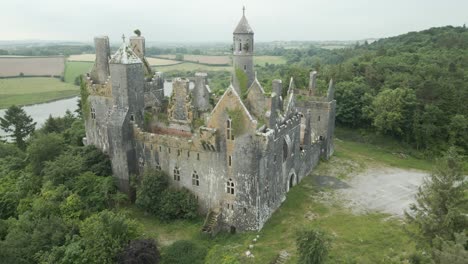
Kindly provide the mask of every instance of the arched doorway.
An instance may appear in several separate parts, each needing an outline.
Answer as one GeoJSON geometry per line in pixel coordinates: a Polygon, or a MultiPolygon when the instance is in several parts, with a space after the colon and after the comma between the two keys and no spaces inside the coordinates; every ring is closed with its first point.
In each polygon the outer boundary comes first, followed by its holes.
{"type": "Polygon", "coordinates": [[[292,187],[296,185],[297,182],[295,173],[291,173],[288,180],[287,185],[287,189],[288,193],[289,191],[292,187]]]}

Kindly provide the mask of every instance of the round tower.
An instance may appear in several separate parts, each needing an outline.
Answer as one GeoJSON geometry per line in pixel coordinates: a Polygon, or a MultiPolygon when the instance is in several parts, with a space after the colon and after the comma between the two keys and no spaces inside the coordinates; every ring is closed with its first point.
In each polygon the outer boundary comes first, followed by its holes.
{"type": "Polygon", "coordinates": [[[233,33],[233,48],[234,86],[238,92],[242,92],[241,87],[246,84],[241,84],[242,78],[237,77],[239,71],[243,71],[247,77],[247,82],[246,87],[249,88],[255,79],[255,75],[253,67],[254,43],[254,33],[247,20],[245,16],[245,6],[243,9],[243,15],[233,33]]]}

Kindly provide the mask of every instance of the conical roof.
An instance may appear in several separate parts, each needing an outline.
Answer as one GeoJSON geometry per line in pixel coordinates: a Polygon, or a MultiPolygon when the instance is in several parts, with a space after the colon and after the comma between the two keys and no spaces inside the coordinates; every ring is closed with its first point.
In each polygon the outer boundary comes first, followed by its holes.
{"type": "Polygon", "coordinates": [[[254,34],[254,33],[245,16],[244,14],[238,24],[233,33],[236,34],[254,34]]]}
{"type": "Polygon", "coordinates": [[[142,63],[141,59],[137,56],[131,48],[124,42],[114,55],[111,58],[109,62],[115,64],[131,64],[142,63]]]}

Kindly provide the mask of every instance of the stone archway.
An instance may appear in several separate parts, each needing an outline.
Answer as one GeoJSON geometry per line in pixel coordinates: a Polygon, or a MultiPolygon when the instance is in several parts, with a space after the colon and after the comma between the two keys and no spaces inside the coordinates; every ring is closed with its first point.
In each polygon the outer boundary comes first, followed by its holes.
{"type": "Polygon", "coordinates": [[[288,178],[287,185],[287,191],[289,192],[290,189],[297,184],[297,181],[295,172],[291,172],[293,173],[290,173],[288,178]]]}

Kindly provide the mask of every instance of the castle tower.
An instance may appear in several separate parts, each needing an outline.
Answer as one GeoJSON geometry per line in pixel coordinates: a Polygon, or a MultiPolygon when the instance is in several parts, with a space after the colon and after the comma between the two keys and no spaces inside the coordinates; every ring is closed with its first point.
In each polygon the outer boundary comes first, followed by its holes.
{"type": "Polygon", "coordinates": [[[143,64],[141,60],[125,42],[125,39],[124,42],[117,52],[113,56],[109,62],[110,64],[110,69],[112,85],[112,93],[114,101],[114,105],[120,108],[128,108],[132,121],[136,121],[139,125],[142,121],[142,115],[141,110],[144,109],[144,77],[143,64]]]}
{"type": "Polygon", "coordinates": [[[253,66],[254,44],[254,33],[247,20],[245,16],[245,6],[243,9],[243,15],[233,33],[233,71],[234,87],[238,93],[240,95],[248,89],[254,81],[255,77],[253,66]],[[247,78],[247,84],[240,82],[243,82],[245,78],[239,78],[236,73],[241,71],[244,72],[247,78]]]}
{"type": "Polygon", "coordinates": [[[94,37],[95,48],[96,52],[96,57],[94,66],[90,74],[93,81],[97,84],[101,84],[105,83],[108,78],[110,72],[109,71],[110,48],[109,43],[109,37],[105,36],[94,37]]]}

